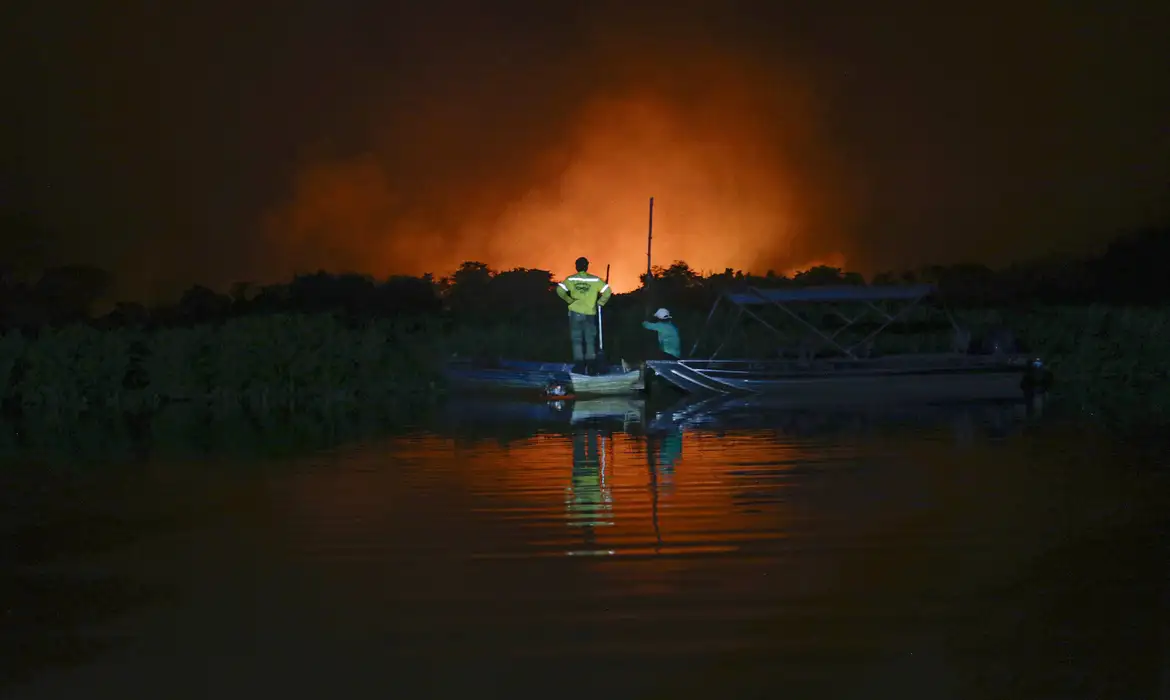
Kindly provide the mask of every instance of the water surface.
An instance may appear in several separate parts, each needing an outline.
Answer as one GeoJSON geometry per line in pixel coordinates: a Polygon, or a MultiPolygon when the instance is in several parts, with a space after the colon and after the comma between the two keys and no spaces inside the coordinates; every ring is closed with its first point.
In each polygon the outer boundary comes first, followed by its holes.
{"type": "Polygon", "coordinates": [[[203,426],[200,450],[173,450],[174,418],[159,418],[95,459],[46,459],[10,451],[3,470],[2,692],[13,698],[70,698],[88,695],[183,698],[454,696],[649,697],[984,698],[1157,697],[1169,659],[1164,481],[1146,456],[1089,427],[1028,418],[1017,408],[982,407],[860,413],[776,413],[763,406],[680,405],[647,409],[639,401],[541,405],[466,400],[381,437],[303,421],[264,432],[231,419],[203,426]]]}

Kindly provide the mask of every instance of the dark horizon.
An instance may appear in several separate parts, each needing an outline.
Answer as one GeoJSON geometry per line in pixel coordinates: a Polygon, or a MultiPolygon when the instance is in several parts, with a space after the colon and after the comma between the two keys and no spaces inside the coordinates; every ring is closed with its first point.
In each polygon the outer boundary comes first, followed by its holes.
{"type": "Polygon", "coordinates": [[[215,0],[192,7],[72,7],[68,24],[53,7],[26,6],[8,22],[10,115],[0,172],[5,220],[0,263],[20,271],[73,263],[94,264],[115,274],[118,298],[162,300],[198,283],[219,290],[237,281],[284,282],[299,270],[443,276],[464,260],[482,260],[497,269],[523,267],[566,270],[578,253],[609,263],[627,286],[645,269],[646,199],[655,198],[655,264],[685,260],[698,269],[790,270],[823,262],[868,274],[969,261],[998,266],[1051,254],[1080,256],[1098,252],[1118,233],[1170,221],[1170,86],[1161,76],[1169,62],[1170,7],[1135,2],[1107,11],[1067,4],[1054,10],[992,2],[965,14],[912,2],[785,8],[759,2],[674,3],[669,12],[602,1],[574,9],[507,1],[488,13],[457,2],[379,4],[355,2],[231,5],[215,0]]]}

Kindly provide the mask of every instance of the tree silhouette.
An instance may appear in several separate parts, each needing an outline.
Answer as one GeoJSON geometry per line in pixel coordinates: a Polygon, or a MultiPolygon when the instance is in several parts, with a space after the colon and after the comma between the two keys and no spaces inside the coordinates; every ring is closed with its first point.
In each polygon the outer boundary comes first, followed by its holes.
{"type": "Polygon", "coordinates": [[[494,273],[485,263],[470,261],[461,264],[451,277],[447,297],[449,308],[457,315],[473,318],[481,318],[494,306],[489,294],[494,273]]]}
{"type": "Polygon", "coordinates": [[[82,265],[70,265],[46,269],[30,292],[41,302],[46,317],[45,322],[54,324],[72,322],[89,318],[94,304],[108,293],[112,285],[113,279],[110,273],[97,267],[82,265]]]}
{"type": "MultiPolygon", "coordinates": [[[[530,328],[562,321],[563,305],[554,293],[555,276],[547,270],[518,268],[497,272],[481,261],[466,261],[447,277],[395,275],[380,282],[368,274],[319,272],[298,275],[286,283],[257,287],[245,281],[234,284],[227,295],[199,285],[189,289],[177,303],[148,310],[150,326],[212,322],[234,315],[258,313],[335,313],[359,320],[375,316],[442,315],[456,323],[476,326],[509,323],[530,328]]],[[[1162,304],[1170,301],[1170,277],[1160,269],[1170,253],[1170,226],[1141,230],[1117,239],[1096,259],[1047,258],[1021,262],[996,270],[980,264],[931,265],[914,270],[881,272],[873,277],[872,284],[907,284],[927,282],[937,285],[948,305],[997,308],[1033,304],[1162,304]]],[[[718,294],[748,287],[866,284],[862,275],[827,266],[814,267],[788,278],[769,271],[763,276],[729,268],[704,276],[679,259],[667,267],[655,267],[637,291],[613,297],[612,311],[640,315],[646,306],[647,282],[655,304],[675,311],[708,310],[718,294]]],[[[96,302],[108,295],[113,280],[108,272],[85,264],[46,268],[34,284],[23,282],[14,274],[0,274],[0,325],[24,329],[89,320],[96,302]]],[[[102,327],[145,324],[145,306],[121,303],[102,320],[102,327]]]]}
{"type": "Polygon", "coordinates": [[[204,323],[216,321],[226,318],[232,306],[232,298],[225,294],[220,294],[204,286],[197,285],[185,291],[175,309],[178,318],[187,323],[204,323]]]}

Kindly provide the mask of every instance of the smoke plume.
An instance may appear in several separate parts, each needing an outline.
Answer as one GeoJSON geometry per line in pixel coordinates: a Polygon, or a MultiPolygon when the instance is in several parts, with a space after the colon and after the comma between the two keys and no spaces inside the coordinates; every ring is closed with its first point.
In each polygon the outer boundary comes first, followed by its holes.
{"type": "Polygon", "coordinates": [[[820,127],[815,93],[796,70],[765,69],[747,55],[690,37],[647,46],[609,35],[585,60],[555,66],[509,85],[488,74],[465,76],[461,88],[444,79],[445,89],[416,99],[404,97],[384,122],[376,122],[361,152],[309,161],[293,175],[290,196],[266,213],[264,224],[269,262],[277,276],[319,269],[387,274],[448,273],[464,260],[482,261],[497,269],[528,266],[567,275],[579,254],[590,258],[597,273],[612,265],[612,282],[619,291],[633,289],[645,270],[648,198],[655,197],[653,263],[664,266],[681,259],[700,270],[746,269],[788,271],[820,259],[845,263],[839,246],[849,222],[843,170],[835,164],[831,141],[820,127]]]}

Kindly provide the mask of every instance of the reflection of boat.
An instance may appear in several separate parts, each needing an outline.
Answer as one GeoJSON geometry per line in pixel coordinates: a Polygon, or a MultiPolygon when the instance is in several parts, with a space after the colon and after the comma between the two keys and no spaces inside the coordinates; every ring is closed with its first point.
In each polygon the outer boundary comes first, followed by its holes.
{"type": "MultiPolygon", "coordinates": [[[[734,310],[736,320],[746,313],[778,335],[782,344],[787,336],[757,313],[762,307],[780,310],[783,318],[796,321],[802,335],[788,339],[789,351],[802,357],[790,359],[715,359],[723,343],[706,359],[652,360],[645,363],[656,375],[680,389],[694,394],[736,394],[769,393],[784,396],[794,405],[845,402],[887,404],[893,401],[918,401],[1019,399],[1025,396],[1025,387],[1044,387],[1046,371],[1040,361],[1023,354],[997,351],[990,354],[967,354],[965,345],[959,353],[906,353],[881,356],[874,352],[874,339],[894,323],[903,319],[935,290],[929,285],[907,286],[835,286],[776,289],[755,289],[722,295],[711,309],[708,324],[724,299],[734,310]],[[877,328],[848,344],[843,335],[871,312],[877,313],[877,328]],[[821,329],[800,311],[844,320],[836,329],[821,329]],[[850,304],[861,309],[848,315],[839,306],[850,304]],[[902,308],[890,311],[880,305],[902,308]]],[[[694,355],[704,335],[700,333],[690,354],[694,355]]]]}
{"type": "Polygon", "coordinates": [[[589,399],[547,400],[535,398],[529,399],[494,396],[462,396],[452,398],[444,403],[442,410],[444,421],[449,427],[470,428],[507,425],[519,428],[537,429],[541,427],[562,426],[586,422],[615,421],[623,424],[642,420],[644,399],[632,397],[602,397],[589,399]]]}
{"type": "Polygon", "coordinates": [[[753,429],[776,430],[805,436],[849,433],[875,426],[954,427],[961,430],[970,429],[976,422],[988,426],[993,433],[1006,434],[1025,422],[1032,413],[1029,407],[1015,402],[967,402],[947,404],[907,404],[878,407],[860,407],[855,405],[823,406],[794,409],[785,398],[766,395],[688,397],[646,416],[646,431],[753,429]]]}
{"type": "Polygon", "coordinates": [[[540,400],[509,399],[494,397],[467,396],[451,398],[443,403],[440,415],[449,426],[472,426],[510,424],[545,424],[568,423],[569,414],[565,407],[556,405],[561,402],[551,402],[540,400]]]}
{"type": "Polygon", "coordinates": [[[603,398],[580,399],[566,403],[566,410],[570,411],[571,417],[571,422],[576,423],[598,419],[620,419],[624,422],[640,421],[643,413],[645,401],[639,398],[623,397],[607,397],[603,398]]]}
{"type": "Polygon", "coordinates": [[[457,360],[447,364],[443,370],[449,385],[464,390],[480,390],[546,392],[551,386],[557,386],[576,396],[594,396],[627,395],[639,392],[643,389],[643,372],[638,369],[631,370],[623,365],[611,365],[604,374],[595,376],[571,373],[572,365],[567,363],[548,363],[505,360],[457,360]]]}

